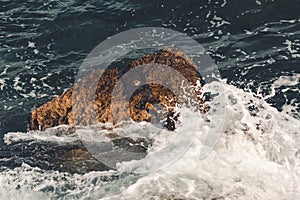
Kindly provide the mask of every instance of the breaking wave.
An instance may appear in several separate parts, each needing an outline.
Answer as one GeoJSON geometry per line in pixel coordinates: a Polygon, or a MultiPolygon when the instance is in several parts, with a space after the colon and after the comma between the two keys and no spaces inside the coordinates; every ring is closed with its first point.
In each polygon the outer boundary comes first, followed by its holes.
{"type": "MultiPolygon", "coordinates": [[[[214,88],[222,89],[223,93],[213,97],[209,102],[211,110],[208,114],[201,116],[197,113],[188,109],[180,108],[182,122],[174,132],[163,129],[159,132],[155,131],[155,127],[148,123],[129,122],[117,127],[107,124],[99,125],[107,128],[87,127],[77,127],[76,131],[71,134],[57,134],[70,129],[65,125],[48,129],[44,132],[32,131],[25,133],[8,133],[3,137],[7,146],[13,146],[17,144],[25,147],[35,143],[55,143],[61,146],[69,146],[79,141],[78,133],[111,133],[134,138],[139,137],[154,141],[147,149],[147,156],[132,161],[116,162],[117,170],[93,171],[81,174],[49,170],[33,166],[23,158],[21,166],[11,168],[7,166],[1,168],[0,179],[1,188],[0,195],[2,199],[114,199],[175,199],[280,199],[284,197],[288,199],[296,199],[300,189],[300,126],[299,119],[289,115],[284,111],[280,112],[271,106],[259,95],[244,91],[223,81],[209,83],[203,88],[204,92],[210,92],[214,88]],[[216,140],[209,141],[209,134],[214,135],[216,140]],[[220,95],[224,96],[224,101],[218,102],[220,95]],[[144,166],[154,169],[145,171],[144,166]],[[215,135],[216,131],[220,131],[220,135],[215,135]],[[172,158],[167,163],[168,155],[172,158]],[[209,149],[204,147],[214,147],[209,149]]],[[[110,142],[108,137],[97,138],[97,142],[110,142]]],[[[32,150],[28,157],[39,152],[41,147],[32,150]]],[[[2,164],[8,159],[16,159],[12,157],[0,160],[2,164]]],[[[279,80],[285,81],[284,77],[279,80]]]]}

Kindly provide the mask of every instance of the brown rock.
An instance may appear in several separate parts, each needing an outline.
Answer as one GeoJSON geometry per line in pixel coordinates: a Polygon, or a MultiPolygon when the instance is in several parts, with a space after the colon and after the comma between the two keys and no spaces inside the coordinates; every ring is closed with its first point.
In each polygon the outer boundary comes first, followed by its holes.
{"type": "MultiPolygon", "coordinates": [[[[132,119],[136,121],[149,121],[153,120],[153,113],[157,113],[160,118],[165,118],[167,123],[166,127],[171,130],[175,129],[174,122],[170,119],[174,116],[173,107],[178,103],[183,103],[187,102],[186,97],[190,98],[193,104],[198,106],[198,108],[201,112],[205,112],[203,105],[204,100],[199,97],[201,92],[192,87],[187,87],[188,95],[180,86],[188,86],[187,82],[183,82],[181,77],[172,78],[167,70],[166,66],[171,67],[177,73],[179,73],[194,86],[200,78],[197,71],[197,67],[183,52],[176,49],[164,49],[156,53],[147,55],[139,59],[134,61],[126,67],[126,72],[146,64],[161,64],[159,72],[155,74],[157,80],[167,80],[166,85],[154,83],[139,85],[144,82],[151,82],[153,77],[143,76],[137,76],[137,80],[131,80],[131,82],[121,82],[120,75],[118,69],[114,69],[106,70],[102,75],[98,83],[94,98],[87,101],[82,101],[86,96],[90,89],[88,80],[96,78],[94,74],[91,74],[80,82],[81,86],[80,88],[76,85],[68,90],[60,96],[44,104],[31,112],[29,127],[30,130],[43,129],[63,124],[75,124],[86,125],[97,122],[109,122],[116,123],[125,118],[129,114],[132,119]],[[76,96],[76,102],[81,102],[75,112],[72,108],[73,99],[72,94],[75,89],[79,89],[79,95],[76,96]],[[132,95],[128,96],[132,91],[126,91],[128,84],[132,84],[136,89],[132,95]],[[114,100],[114,111],[118,111],[117,113],[118,119],[113,115],[111,100],[114,100]],[[119,80],[119,85],[117,95],[113,96],[113,92],[119,80]],[[96,119],[91,118],[90,112],[95,110],[96,119]],[[178,89],[177,95],[167,86],[178,89]],[[157,110],[163,110],[163,113],[158,113],[157,110]],[[76,118],[73,116],[76,112],[76,118]],[[129,105],[127,109],[125,105],[129,105]],[[126,98],[131,100],[126,101],[126,98]]],[[[149,67],[141,71],[145,74],[151,74],[154,67],[149,67]]]]}

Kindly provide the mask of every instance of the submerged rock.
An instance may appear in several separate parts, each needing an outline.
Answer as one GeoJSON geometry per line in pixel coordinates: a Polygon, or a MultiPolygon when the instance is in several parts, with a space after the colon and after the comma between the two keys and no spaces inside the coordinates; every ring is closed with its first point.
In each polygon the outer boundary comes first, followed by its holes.
{"type": "MultiPolygon", "coordinates": [[[[204,101],[200,96],[201,92],[199,87],[200,79],[196,65],[181,51],[177,49],[163,49],[157,53],[149,54],[141,58],[130,63],[124,71],[123,77],[119,69],[109,69],[105,70],[101,77],[96,77],[98,73],[91,73],[80,82],[81,86],[75,85],[58,97],[44,104],[31,112],[29,127],[30,130],[42,130],[64,124],[85,126],[97,123],[104,123],[109,122],[115,124],[123,120],[129,115],[131,119],[138,122],[145,121],[160,125],[170,130],[176,129],[175,123],[178,119],[179,114],[174,111],[176,104],[189,104],[196,105],[201,113],[207,110],[203,105],[204,101]],[[141,74],[134,74],[135,80],[122,79],[125,75],[143,64],[151,67],[142,68],[141,74]],[[99,80],[93,97],[87,101],[86,99],[91,89],[89,80],[99,80]],[[161,84],[153,82],[153,77],[147,75],[153,73],[153,69],[156,80],[166,81],[161,84]],[[164,70],[171,66],[172,71],[176,72],[171,77],[170,70],[164,70]],[[90,114],[93,110],[96,116],[96,121],[90,114]],[[74,99],[78,105],[74,111],[74,99]],[[116,93],[113,92],[117,85],[119,86],[116,93]],[[176,89],[176,95],[171,89],[176,89]],[[117,114],[113,112],[113,105],[117,114]],[[182,76],[176,76],[178,72],[182,76]],[[74,91],[77,92],[74,98],[74,91]],[[146,82],[150,84],[141,84],[146,82]],[[127,103],[128,107],[124,107],[127,103]]],[[[80,141],[74,145],[65,147],[57,146],[52,146],[38,155],[47,155],[44,161],[52,164],[44,166],[42,162],[37,162],[37,166],[42,166],[62,171],[66,171],[80,173],[96,170],[107,170],[110,168],[98,161],[91,155],[80,141]]],[[[142,138],[133,139],[129,137],[121,137],[117,135],[108,135],[111,140],[107,143],[108,153],[115,153],[116,150],[132,152],[141,156],[134,159],[141,159],[147,155],[147,148],[151,145],[152,141],[147,141],[142,138]]],[[[73,133],[73,129],[63,130],[58,130],[57,134],[67,135],[73,133]]]]}
{"type": "MultiPolygon", "coordinates": [[[[28,164],[32,167],[38,167],[47,170],[55,170],[63,172],[76,173],[86,173],[92,171],[105,171],[114,169],[116,165],[107,166],[107,163],[105,159],[99,159],[99,160],[86,149],[85,144],[78,135],[77,130],[87,130],[91,131],[96,130],[102,130],[104,134],[102,135],[106,140],[101,141],[102,153],[112,155],[121,152],[128,152],[129,155],[138,155],[138,157],[134,157],[134,159],[143,159],[147,154],[148,147],[152,145],[152,140],[139,137],[129,137],[121,136],[107,127],[100,126],[92,128],[93,127],[77,127],[66,125],[56,127],[50,128],[44,131],[32,131],[25,133],[9,133],[5,136],[6,144],[0,152],[0,171],[10,168],[20,167],[24,163],[28,164]],[[103,146],[107,146],[107,148],[103,150],[103,146]]],[[[116,158],[107,156],[111,160],[116,158]]],[[[132,157],[128,157],[128,160],[132,160],[132,157]]]]}
{"type": "MultiPolygon", "coordinates": [[[[69,89],[64,93],[58,97],[44,104],[31,112],[29,123],[29,130],[43,130],[47,128],[57,126],[63,124],[82,125],[86,125],[95,123],[94,119],[91,118],[90,113],[92,109],[96,114],[96,122],[107,122],[116,123],[126,117],[128,111],[131,118],[136,121],[150,121],[152,122],[164,120],[164,126],[170,130],[175,130],[174,113],[174,108],[177,103],[187,101],[186,97],[189,94],[184,94],[183,88],[179,91],[180,95],[178,97],[166,86],[154,83],[143,85],[138,85],[142,81],[148,81],[138,79],[148,79],[148,77],[139,76],[136,80],[132,80],[132,84],[136,85],[136,90],[132,95],[129,102],[124,101],[124,98],[115,104],[118,111],[118,120],[114,119],[111,102],[112,98],[117,98],[112,96],[113,90],[121,76],[118,68],[105,70],[100,79],[97,86],[94,98],[89,101],[82,101],[86,96],[89,91],[89,82],[84,80],[95,80],[95,75],[89,74],[81,83],[80,91],[76,97],[76,102],[95,102],[90,105],[81,104],[76,110],[76,120],[73,115],[75,111],[72,109],[73,99],[72,92],[79,87],[76,85],[69,89]],[[129,110],[124,111],[124,105],[129,103],[129,110]]],[[[125,73],[139,66],[147,64],[160,64],[162,68],[166,66],[172,67],[194,86],[198,85],[200,78],[197,70],[197,66],[181,51],[177,49],[172,49],[166,48],[156,53],[147,55],[139,59],[134,61],[127,66],[125,73]]],[[[204,100],[199,97],[201,93],[199,90],[190,91],[190,93],[195,93],[190,96],[201,112],[205,112],[203,105],[204,100]]],[[[184,90],[189,89],[187,83],[182,82],[179,76],[176,80],[169,80],[168,84],[175,88],[180,88],[185,84],[187,86],[184,90]]],[[[168,71],[161,71],[155,75],[159,78],[164,79],[169,76],[168,71]]],[[[129,83],[121,83],[121,90],[118,95],[126,95],[126,88],[129,83]]],[[[151,73],[151,66],[143,71],[144,74],[151,73]]]]}

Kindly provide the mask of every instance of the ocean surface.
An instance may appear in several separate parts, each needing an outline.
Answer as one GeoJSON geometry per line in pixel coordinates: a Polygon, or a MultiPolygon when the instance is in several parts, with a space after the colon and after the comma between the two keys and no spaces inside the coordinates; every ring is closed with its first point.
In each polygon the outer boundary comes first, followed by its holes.
{"type": "MultiPolygon", "coordinates": [[[[300,1],[294,0],[211,0],[203,1],[151,0],[98,1],[52,0],[18,1],[0,0],[0,186],[0,199],[186,199],[297,199],[300,189],[300,5],[300,1]],[[217,112],[208,114],[212,124],[203,123],[190,148],[175,162],[158,171],[146,173],[132,173],[139,166],[136,161],[120,163],[116,170],[78,174],[63,172],[47,167],[47,163],[38,167],[35,163],[42,163],[44,154],[40,154],[44,148],[63,147],[79,142],[71,136],[60,136],[58,128],[52,128],[46,132],[34,131],[28,132],[27,127],[30,111],[59,95],[72,86],[79,68],[84,59],[93,48],[105,39],[123,31],[141,27],[164,27],[184,33],[202,45],[218,67],[222,79],[217,83],[209,83],[202,89],[209,91],[213,88],[222,88],[227,104],[222,108],[215,105],[216,110],[225,109],[228,114],[223,131],[214,149],[204,158],[197,153],[203,144],[202,137],[223,115],[217,112]]],[[[140,134],[146,128],[133,122],[111,131],[140,134]]],[[[150,154],[169,142],[168,133],[161,133],[154,144],[156,148],[150,149],[150,154]]],[[[188,133],[195,130],[187,123],[176,131],[188,133]]],[[[186,119],[196,117],[194,112],[181,110],[188,113],[186,119]]]]}

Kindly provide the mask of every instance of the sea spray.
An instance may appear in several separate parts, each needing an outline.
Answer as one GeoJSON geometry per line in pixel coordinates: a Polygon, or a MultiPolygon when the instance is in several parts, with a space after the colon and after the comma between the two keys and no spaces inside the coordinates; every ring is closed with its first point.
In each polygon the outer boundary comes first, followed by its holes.
{"type": "MultiPolygon", "coordinates": [[[[63,198],[84,199],[88,197],[92,199],[106,198],[111,199],[138,199],[142,196],[146,199],[163,199],[167,198],[172,199],[178,198],[191,199],[211,199],[215,198],[232,199],[279,199],[283,197],[295,200],[300,190],[299,125],[299,120],[279,111],[267,104],[264,100],[233,86],[222,83],[210,83],[212,87],[223,87],[227,105],[219,105],[226,109],[227,117],[222,129],[223,130],[216,145],[206,157],[198,156],[203,146],[203,136],[211,130],[218,119],[218,113],[210,112],[205,117],[211,122],[200,121],[200,128],[186,152],[171,164],[157,171],[136,174],[132,172],[138,165],[137,161],[118,163],[118,171],[90,172],[82,175],[51,171],[35,168],[25,164],[18,168],[2,170],[0,175],[1,185],[6,185],[1,193],[11,198],[18,197],[11,195],[15,192],[28,195],[24,199],[44,198],[63,198]]],[[[33,136],[41,133],[37,131],[24,134],[7,133],[4,141],[22,141],[26,144],[26,136],[39,140],[43,140],[47,138],[33,136]]],[[[152,125],[127,125],[111,130],[121,133],[143,133],[152,125]]],[[[166,135],[161,135],[153,147],[149,149],[149,154],[159,150],[159,145],[167,145],[170,138],[166,135]]],[[[184,123],[175,131],[195,131],[194,127],[184,123]]],[[[189,117],[195,117],[195,113],[190,110],[189,117]]],[[[214,104],[216,110],[218,104],[214,104]]]]}

